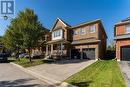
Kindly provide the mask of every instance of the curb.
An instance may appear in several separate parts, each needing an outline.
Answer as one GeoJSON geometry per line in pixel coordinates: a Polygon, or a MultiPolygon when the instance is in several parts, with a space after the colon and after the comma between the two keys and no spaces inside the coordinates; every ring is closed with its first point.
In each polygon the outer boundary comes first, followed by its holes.
{"type": "Polygon", "coordinates": [[[23,71],[29,74],[30,74],[35,77],[49,84],[54,86],[55,87],[56,87],[56,84],[60,84],[61,82],[53,80],[38,74],[29,70],[28,70],[21,66],[12,62],[9,64],[11,64],[17,67],[23,71]]]}
{"type": "Polygon", "coordinates": [[[62,82],[60,86],[57,87],[77,87],[79,86],[75,86],[70,84],[66,82],[62,82]]]}

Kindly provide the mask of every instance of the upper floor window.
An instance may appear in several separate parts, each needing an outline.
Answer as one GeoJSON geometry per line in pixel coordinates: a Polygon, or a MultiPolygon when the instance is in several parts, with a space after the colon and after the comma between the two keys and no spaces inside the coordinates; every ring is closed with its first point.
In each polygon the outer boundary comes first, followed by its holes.
{"type": "Polygon", "coordinates": [[[60,31],[54,31],[53,34],[54,32],[54,37],[59,37],[60,35],[60,31]]]}
{"type": "Polygon", "coordinates": [[[81,28],[80,33],[81,34],[85,34],[86,33],[85,28],[81,28]]]}
{"type": "Polygon", "coordinates": [[[78,35],[79,34],[78,30],[74,30],[74,35],[78,35]]]}
{"type": "Polygon", "coordinates": [[[90,29],[90,33],[94,33],[95,31],[95,26],[93,25],[91,25],[89,31],[90,29]]]}
{"type": "Polygon", "coordinates": [[[126,33],[130,33],[130,24],[128,25],[126,25],[126,33]]]}

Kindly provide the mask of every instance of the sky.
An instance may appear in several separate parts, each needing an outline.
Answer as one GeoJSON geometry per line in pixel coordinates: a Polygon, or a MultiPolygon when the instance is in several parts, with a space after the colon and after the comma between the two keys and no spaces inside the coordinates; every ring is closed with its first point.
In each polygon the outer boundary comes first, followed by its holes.
{"type": "MultiPolygon", "coordinates": [[[[17,16],[17,13],[20,11],[24,10],[25,8],[29,8],[33,9],[38,16],[40,21],[43,25],[45,27],[49,29],[51,29],[52,26],[56,19],[56,18],[60,18],[72,26],[85,22],[94,20],[99,19],[101,19],[108,37],[108,44],[113,40],[114,36],[114,24],[130,16],[130,0],[15,0],[15,16],[17,16]]],[[[2,17],[0,17],[0,36],[4,35],[5,32],[7,27],[10,23],[10,19],[4,21],[2,17]]]]}

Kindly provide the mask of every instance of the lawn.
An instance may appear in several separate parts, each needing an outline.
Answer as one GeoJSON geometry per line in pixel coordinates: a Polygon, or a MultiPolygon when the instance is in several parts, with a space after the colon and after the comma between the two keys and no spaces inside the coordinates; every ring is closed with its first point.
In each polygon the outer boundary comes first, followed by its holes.
{"type": "Polygon", "coordinates": [[[66,80],[64,81],[74,85],[81,87],[125,87],[125,82],[119,67],[117,62],[114,60],[102,60],[98,61],[86,68],[72,76],[66,80]]]}
{"type": "Polygon", "coordinates": [[[27,67],[29,67],[39,65],[41,64],[53,62],[52,60],[48,60],[40,59],[32,59],[32,63],[31,61],[30,63],[28,58],[21,58],[20,61],[15,59],[15,58],[9,60],[12,60],[12,62],[22,66],[26,68],[27,67]]]}

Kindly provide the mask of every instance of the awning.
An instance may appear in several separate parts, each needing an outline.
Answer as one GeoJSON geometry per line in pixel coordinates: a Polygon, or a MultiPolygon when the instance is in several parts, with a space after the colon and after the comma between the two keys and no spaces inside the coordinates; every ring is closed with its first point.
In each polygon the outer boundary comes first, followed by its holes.
{"type": "Polygon", "coordinates": [[[99,40],[89,40],[85,39],[87,40],[79,40],[73,41],[71,44],[73,45],[84,44],[97,43],[101,41],[99,40]]]}
{"type": "Polygon", "coordinates": [[[70,43],[70,42],[64,39],[58,39],[60,40],[56,40],[48,41],[47,44],[57,44],[62,42],[63,43],[67,43],[65,44],[69,43],[70,43]]]}

